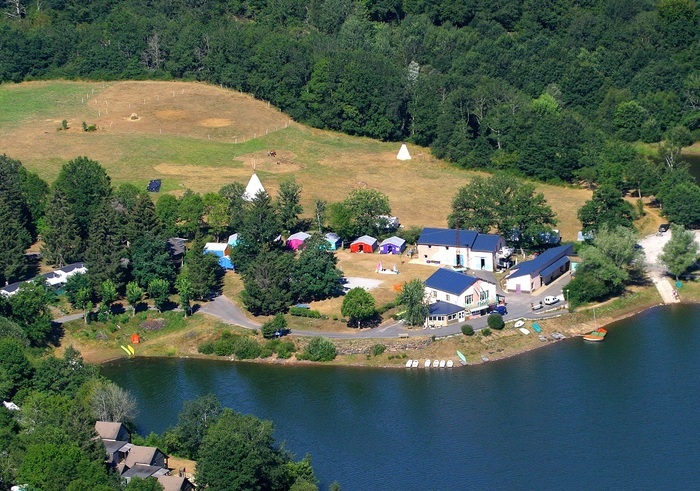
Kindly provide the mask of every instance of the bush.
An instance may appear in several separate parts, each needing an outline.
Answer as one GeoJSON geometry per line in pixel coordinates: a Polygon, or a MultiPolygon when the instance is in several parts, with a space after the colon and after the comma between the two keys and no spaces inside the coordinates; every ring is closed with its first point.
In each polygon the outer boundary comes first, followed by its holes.
{"type": "Polygon", "coordinates": [[[199,353],[209,355],[214,353],[215,349],[215,343],[210,341],[206,341],[208,342],[201,343],[198,347],[198,351],[199,353]]]}
{"type": "Polygon", "coordinates": [[[461,327],[461,332],[466,336],[473,336],[475,331],[474,330],[472,326],[468,324],[463,324],[461,327]]]}
{"type": "Polygon", "coordinates": [[[267,322],[263,325],[261,329],[263,337],[267,339],[271,339],[282,334],[287,327],[287,323],[286,319],[282,313],[277,313],[273,319],[267,322]]]}
{"type": "Polygon", "coordinates": [[[236,348],[236,342],[234,338],[230,337],[223,337],[214,343],[214,353],[219,356],[229,356],[233,354],[236,348]]]}
{"type": "Polygon", "coordinates": [[[322,318],[322,314],[316,310],[312,310],[300,307],[291,307],[289,311],[290,315],[302,317],[313,318],[322,318]]]}
{"type": "Polygon", "coordinates": [[[261,348],[259,344],[253,339],[249,337],[245,336],[246,337],[239,337],[235,344],[234,353],[237,359],[254,359],[259,357],[261,353],[261,348]]]}
{"type": "Polygon", "coordinates": [[[493,313],[488,316],[487,321],[488,326],[492,329],[499,330],[503,329],[505,323],[504,323],[502,315],[497,313],[493,313]]]}
{"type": "Polygon", "coordinates": [[[267,347],[262,347],[259,356],[259,358],[267,358],[271,357],[274,353],[272,350],[267,347]]]}
{"type": "Polygon", "coordinates": [[[377,308],[377,312],[380,316],[386,312],[391,309],[396,307],[397,303],[394,301],[384,304],[384,305],[377,308]]]}
{"type": "Polygon", "coordinates": [[[487,328],[482,329],[481,332],[482,336],[486,337],[491,335],[491,329],[487,327],[487,328]]]}
{"type": "Polygon", "coordinates": [[[378,356],[384,353],[386,349],[386,346],[382,344],[376,344],[371,347],[370,351],[373,357],[374,356],[378,356]]]}
{"type": "Polygon", "coordinates": [[[332,342],[325,338],[319,337],[313,337],[299,357],[301,359],[313,361],[331,361],[336,357],[337,353],[335,345],[332,342]]]}

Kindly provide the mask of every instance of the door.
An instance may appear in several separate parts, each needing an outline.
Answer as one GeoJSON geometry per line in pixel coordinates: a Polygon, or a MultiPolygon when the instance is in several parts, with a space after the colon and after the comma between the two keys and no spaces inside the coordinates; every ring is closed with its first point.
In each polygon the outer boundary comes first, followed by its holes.
{"type": "Polygon", "coordinates": [[[455,259],[455,266],[458,267],[462,267],[463,263],[463,255],[461,254],[456,254],[455,259]]]}
{"type": "Polygon", "coordinates": [[[480,261],[480,269],[484,270],[486,266],[486,262],[485,258],[481,258],[480,261]]]}

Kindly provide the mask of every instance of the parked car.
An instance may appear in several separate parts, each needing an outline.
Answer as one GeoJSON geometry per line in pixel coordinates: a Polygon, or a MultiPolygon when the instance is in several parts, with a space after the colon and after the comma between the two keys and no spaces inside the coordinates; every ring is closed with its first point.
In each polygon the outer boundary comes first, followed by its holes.
{"type": "Polygon", "coordinates": [[[662,234],[668,231],[670,227],[670,224],[668,223],[664,223],[660,225],[658,229],[658,233],[662,234]]]}
{"type": "Polygon", "coordinates": [[[548,296],[544,297],[543,301],[545,305],[552,305],[557,303],[558,301],[559,303],[559,298],[555,296],[548,296]]]}
{"type": "Polygon", "coordinates": [[[498,306],[493,306],[489,308],[489,313],[497,313],[501,315],[505,315],[508,314],[507,306],[503,305],[496,305],[498,306]]]}

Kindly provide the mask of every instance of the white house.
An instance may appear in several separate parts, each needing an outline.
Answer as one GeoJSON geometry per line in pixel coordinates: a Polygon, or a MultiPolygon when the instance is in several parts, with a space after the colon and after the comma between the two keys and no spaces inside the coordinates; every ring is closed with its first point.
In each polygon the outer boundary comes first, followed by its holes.
{"type": "Polygon", "coordinates": [[[464,268],[478,270],[493,271],[498,268],[500,262],[507,259],[512,253],[512,249],[506,247],[505,239],[499,235],[489,234],[484,234],[471,230],[432,228],[424,228],[417,242],[418,257],[427,263],[434,264],[448,265],[457,268],[464,268]]]}
{"type": "Polygon", "coordinates": [[[438,302],[451,304],[452,308],[438,305],[440,313],[450,311],[451,319],[445,319],[456,321],[465,319],[468,315],[480,315],[486,312],[490,304],[498,303],[496,284],[485,280],[447,269],[442,268],[434,272],[425,282],[425,288],[426,296],[432,305],[438,302]],[[460,309],[454,309],[455,305],[460,309]]]}

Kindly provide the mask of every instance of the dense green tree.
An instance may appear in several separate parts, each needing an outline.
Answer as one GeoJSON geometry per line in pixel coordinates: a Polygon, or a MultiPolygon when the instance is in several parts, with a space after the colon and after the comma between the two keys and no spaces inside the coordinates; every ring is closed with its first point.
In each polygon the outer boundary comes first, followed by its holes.
{"type": "Polygon", "coordinates": [[[154,477],[145,478],[136,477],[132,477],[129,482],[124,489],[126,491],[159,491],[164,489],[158,480],[154,477]]]}
{"type": "Polygon", "coordinates": [[[210,427],[215,424],[222,412],[222,408],[217,398],[214,394],[208,394],[184,403],[183,409],[178,416],[178,423],[176,427],[176,431],[179,445],[178,451],[185,457],[193,459],[197,459],[198,453],[207,432],[210,427]]]}
{"type": "Polygon", "coordinates": [[[372,189],[358,189],[351,192],[343,202],[349,211],[352,221],[355,237],[360,236],[365,234],[377,236],[385,232],[388,227],[388,220],[385,218],[391,214],[391,210],[388,197],[379,191],[372,189]]]}
{"type": "Polygon", "coordinates": [[[357,237],[352,217],[352,212],[344,202],[336,202],[330,204],[328,207],[328,225],[331,230],[341,237],[343,241],[350,241],[357,237]]]}
{"type": "Polygon", "coordinates": [[[219,194],[224,197],[227,203],[229,216],[228,223],[231,230],[236,233],[243,224],[243,223],[248,202],[243,198],[245,191],[245,186],[239,182],[235,182],[224,186],[219,190],[219,194]]]}
{"type": "Polygon", "coordinates": [[[203,203],[205,217],[210,233],[212,233],[218,242],[229,228],[229,207],[227,200],[219,194],[215,193],[206,193],[202,199],[203,203]]]}
{"type": "Polygon", "coordinates": [[[659,193],[659,198],[663,207],[663,213],[669,221],[684,226],[690,226],[700,222],[700,187],[696,184],[692,182],[681,182],[661,189],[659,193]]]}
{"type": "Polygon", "coordinates": [[[191,303],[194,293],[192,284],[185,274],[180,274],[175,283],[175,289],[177,290],[179,297],[179,306],[184,312],[186,316],[191,314],[192,307],[191,303]]]}
{"type": "Polygon", "coordinates": [[[620,192],[610,185],[604,185],[594,191],[592,199],[587,201],[578,211],[578,217],[582,224],[584,232],[596,231],[605,226],[612,228],[619,226],[629,227],[633,227],[633,219],[634,211],[632,205],[623,199],[620,192]]]}
{"type": "Polygon", "coordinates": [[[127,301],[132,308],[132,316],[134,316],[138,305],[143,299],[144,293],[142,288],[135,282],[133,281],[126,284],[126,297],[127,301]]]}
{"type": "Polygon", "coordinates": [[[27,265],[25,257],[25,252],[31,241],[31,237],[29,231],[23,227],[8,207],[7,203],[0,199],[0,248],[3,252],[0,255],[0,284],[4,284],[22,279],[27,270],[27,265]]]}
{"type": "Polygon", "coordinates": [[[297,227],[299,220],[299,215],[303,212],[303,208],[300,204],[302,186],[292,177],[281,182],[279,187],[276,205],[280,223],[283,230],[290,233],[297,231],[297,227]]]}
{"type": "Polygon", "coordinates": [[[113,302],[117,300],[118,294],[116,286],[113,281],[108,279],[103,282],[100,286],[99,296],[103,306],[109,311],[113,302]]]}
{"type": "Polygon", "coordinates": [[[30,226],[27,227],[31,233],[33,239],[36,239],[37,233],[45,213],[47,201],[49,194],[49,187],[47,183],[36,174],[28,171],[23,167],[19,167],[20,186],[22,191],[22,195],[28,209],[30,218],[30,226]]]}
{"type": "Polygon", "coordinates": [[[260,252],[246,269],[242,272],[244,289],[241,295],[241,299],[248,310],[255,315],[269,315],[285,311],[294,300],[292,280],[294,269],[294,258],[290,253],[275,250],[260,252]]]}
{"type": "MultiPolygon", "coordinates": [[[[28,203],[26,193],[23,189],[23,174],[27,174],[20,161],[12,159],[4,154],[0,156],[0,204],[9,211],[19,227],[28,231],[31,229],[32,219],[31,211],[28,203]]],[[[26,239],[31,243],[31,238],[26,239]]]]}
{"type": "Polygon", "coordinates": [[[672,225],[671,230],[672,234],[670,240],[664,245],[662,253],[658,259],[665,264],[669,272],[678,280],[679,276],[690,268],[698,260],[698,244],[695,238],[695,234],[691,231],[685,230],[681,225],[672,225]]]}
{"type": "Polygon", "coordinates": [[[291,485],[289,474],[284,464],[289,460],[288,456],[276,446],[273,437],[274,428],[271,422],[259,420],[253,416],[236,413],[229,409],[225,409],[214,424],[210,426],[203,440],[199,450],[195,479],[198,484],[212,490],[226,490],[230,491],[256,489],[283,489],[291,485]]]}
{"type": "Polygon", "coordinates": [[[87,246],[85,252],[85,263],[94,291],[99,291],[100,285],[107,280],[112,280],[119,289],[123,287],[126,274],[125,266],[121,259],[127,255],[123,243],[118,212],[113,209],[111,204],[104,201],[101,207],[95,210],[92,223],[89,232],[87,246]]]}
{"type": "Polygon", "coordinates": [[[189,249],[186,255],[184,265],[181,272],[182,276],[188,280],[191,286],[192,296],[193,299],[207,299],[211,293],[218,290],[223,272],[222,268],[218,263],[218,259],[215,255],[203,253],[204,241],[195,241],[192,248],[189,249]]]}
{"type": "Polygon", "coordinates": [[[159,312],[162,312],[164,307],[169,302],[170,285],[167,280],[159,278],[152,278],[148,284],[148,297],[153,300],[156,307],[159,312]]]}
{"type": "Polygon", "coordinates": [[[88,313],[92,310],[94,297],[92,286],[88,274],[77,274],[70,277],[66,283],[65,287],[66,295],[73,308],[83,310],[84,314],[83,315],[85,323],[87,323],[88,317],[88,313]]]}
{"type": "Polygon", "coordinates": [[[76,395],[81,386],[89,380],[93,379],[97,374],[97,368],[93,365],[85,364],[79,352],[70,346],[65,351],[62,358],[48,357],[38,363],[35,374],[32,380],[33,387],[37,390],[43,393],[50,392],[61,396],[72,397],[76,395]]]}
{"type": "Polygon", "coordinates": [[[201,196],[187,189],[182,197],[178,200],[177,230],[180,235],[187,238],[191,238],[195,236],[196,232],[200,230],[203,224],[204,204],[201,196]]]}
{"type": "Polygon", "coordinates": [[[169,252],[167,242],[157,235],[148,233],[144,233],[133,242],[129,250],[131,262],[131,272],[134,279],[141,287],[147,288],[152,280],[158,278],[166,281],[171,287],[175,278],[175,267],[169,252]]]}
{"type": "Polygon", "coordinates": [[[376,314],[375,301],[371,294],[362,288],[358,287],[349,290],[345,296],[341,308],[342,315],[349,318],[351,323],[355,323],[359,329],[363,321],[367,321],[373,318],[376,314]]]}
{"type": "Polygon", "coordinates": [[[115,199],[123,209],[124,213],[130,214],[135,209],[137,201],[142,194],[142,191],[132,183],[121,183],[114,191],[113,195],[115,199]]]}
{"type": "Polygon", "coordinates": [[[418,326],[423,325],[429,314],[429,306],[426,299],[424,283],[419,278],[403,283],[401,291],[397,298],[398,303],[405,308],[405,312],[402,317],[407,325],[412,326],[418,326]]]}
{"type": "Polygon", "coordinates": [[[285,316],[281,313],[277,313],[273,318],[273,319],[263,324],[261,328],[261,332],[264,338],[268,339],[272,339],[279,336],[285,330],[287,326],[287,322],[285,316]]]}
{"type": "Polygon", "coordinates": [[[172,236],[176,235],[177,231],[176,225],[178,221],[178,199],[172,195],[165,194],[160,196],[156,203],[156,213],[160,226],[161,233],[165,236],[172,236]]]}
{"type": "Polygon", "coordinates": [[[55,187],[51,193],[45,215],[42,236],[44,243],[41,250],[43,256],[51,263],[57,266],[62,267],[78,260],[82,257],[83,250],[83,244],[78,226],[76,217],[66,194],[61,187],[55,187]]]}
{"type": "Polygon", "coordinates": [[[0,339],[6,338],[13,339],[18,341],[25,346],[29,346],[29,340],[24,331],[19,325],[8,318],[0,316],[0,339]]]}
{"type": "Polygon", "coordinates": [[[108,482],[107,476],[102,467],[102,463],[97,461],[91,461],[77,445],[73,443],[58,445],[50,443],[43,444],[39,443],[28,446],[21,465],[18,471],[18,478],[21,482],[46,491],[59,491],[85,489],[95,489],[99,486],[106,486],[108,482]]]}
{"type": "Polygon", "coordinates": [[[328,243],[323,236],[315,234],[305,241],[303,249],[294,265],[293,278],[293,288],[298,299],[302,301],[322,300],[340,294],[340,283],[342,273],[337,267],[337,258],[334,252],[329,250],[328,243]]]}
{"type": "Polygon", "coordinates": [[[0,376],[0,397],[4,400],[11,400],[15,393],[26,384],[31,378],[34,372],[33,368],[31,364],[24,353],[24,346],[19,339],[5,338],[0,338],[0,376]]]}
{"type": "Polygon", "coordinates": [[[73,216],[78,229],[79,236],[85,241],[88,237],[89,230],[99,209],[103,206],[103,202],[111,195],[111,188],[110,179],[102,166],[98,163],[85,157],[79,157],[70,161],[63,166],[53,185],[54,190],[61,189],[66,198],[69,214],[73,216]]]}
{"type": "Polygon", "coordinates": [[[49,306],[55,301],[55,293],[47,287],[42,277],[41,278],[34,281],[22,283],[16,292],[10,299],[11,319],[21,326],[32,344],[36,346],[43,345],[48,341],[52,332],[52,318],[49,306]]]}
{"type": "Polygon", "coordinates": [[[276,250],[281,248],[280,235],[282,231],[277,212],[267,192],[259,192],[247,206],[243,223],[238,232],[239,244],[233,249],[232,259],[238,271],[244,272],[249,266],[257,255],[264,251],[276,250]]]}
{"type": "Polygon", "coordinates": [[[124,233],[126,240],[130,243],[136,242],[145,235],[152,236],[160,236],[160,228],[154,203],[146,193],[139,193],[136,197],[133,206],[126,211],[124,233]]]}

